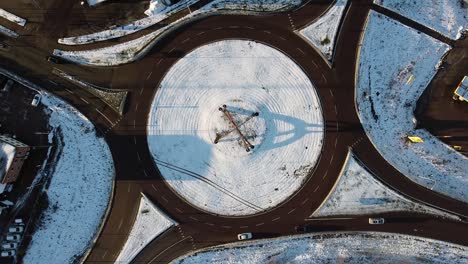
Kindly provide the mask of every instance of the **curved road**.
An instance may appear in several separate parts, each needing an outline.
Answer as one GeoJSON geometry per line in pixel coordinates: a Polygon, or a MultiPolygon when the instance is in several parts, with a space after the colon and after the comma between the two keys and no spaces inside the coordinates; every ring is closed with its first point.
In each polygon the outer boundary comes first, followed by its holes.
{"type": "MultiPolygon", "coordinates": [[[[370,142],[360,124],[354,105],[354,73],[359,40],[368,11],[374,7],[369,0],[352,1],[337,40],[334,63],[331,69],[316,50],[293,32],[324,12],[332,1],[318,1],[305,5],[296,11],[264,16],[217,15],[195,21],[175,31],[158,43],[154,49],[141,60],[127,65],[109,68],[92,68],[69,64],[52,65],[43,59],[58,45],[54,38],[38,41],[39,36],[34,33],[7,42],[12,46],[10,53],[0,53],[2,58],[1,65],[37,83],[70,102],[89,118],[105,137],[113,154],[116,170],[116,187],[111,211],[96,245],[87,259],[88,263],[113,262],[124,244],[137,212],[140,192],[144,193],[169,215],[180,224],[154,241],[136,257],[135,263],[164,263],[191,250],[217,244],[234,241],[238,232],[254,232],[256,237],[273,237],[294,233],[294,226],[309,222],[305,220],[321,203],[333,186],[341,170],[349,148],[365,163],[367,167],[392,188],[427,203],[467,216],[468,212],[467,205],[436,193],[415,184],[386,162],[370,142]],[[313,82],[321,99],[326,127],[324,146],[320,160],[306,184],[292,198],[273,209],[255,216],[232,218],[213,215],[200,211],[181,199],[165,184],[156,167],[147,146],[146,137],[147,116],[156,90],[165,73],[181,56],[204,44],[225,38],[244,38],[266,43],[284,52],[300,65],[313,82]],[[53,66],[82,79],[105,87],[130,90],[125,115],[121,118],[98,99],[77,87],[51,74],[53,66]]],[[[468,245],[466,224],[440,220],[413,214],[387,214],[389,224],[380,226],[369,226],[366,217],[352,217],[340,220],[315,220],[310,222],[317,227],[317,231],[330,230],[376,230],[425,236],[468,245]]]]}

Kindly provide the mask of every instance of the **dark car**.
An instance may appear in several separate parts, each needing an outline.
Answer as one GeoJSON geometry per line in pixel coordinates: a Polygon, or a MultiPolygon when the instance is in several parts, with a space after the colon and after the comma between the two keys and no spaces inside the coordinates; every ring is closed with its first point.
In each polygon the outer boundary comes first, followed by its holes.
{"type": "Polygon", "coordinates": [[[47,61],[57,64],[60,64],[62,62],[61,59],[57,58],[59,57],[52,56],[48,56],[47,59],[47,61]]]}

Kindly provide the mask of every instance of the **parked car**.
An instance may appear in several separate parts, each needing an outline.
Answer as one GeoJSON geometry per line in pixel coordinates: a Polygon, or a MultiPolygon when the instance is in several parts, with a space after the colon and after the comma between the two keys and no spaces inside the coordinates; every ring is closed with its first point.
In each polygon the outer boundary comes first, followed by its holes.
{"type": "Polygon", "coordinates": [[[1,252],[1,257],[14,257],[16,254],[15,250],[5,250],[1,252]]]}
{"type": "Polygon", "coordinates": [[[237,236],[238,240],[247,240],[252,238],[252,233],[241,233],[243,234],[238,234],[237,236]]]}
{"type": "Polygon", "coordinates": [[[23,220],[20,218],[16,218],[14,221],[15,224],[23,224],[23,220]]]}
{"type": "Polygon", "coordinates": [[[62,61],[57,57],[53,56],[49,56],[45,59],[47,59],[47,61],[57,64],[61,64],[62,61]]]}
{"type": "Polygon", "coordinates": [[[32,106],[37,107],[39,104],[41,100],[41,96],[40,94],[36,94],[33,99],[31,103],[32,106]]]}
{"type": "Polygon", "coordinates": [[[2,91],[7,92],[9,92],[10,91],[12,86],[13,86],[14,82],[13,80],[9,79],[5,84],[2,90],[2,91]]]}
{"type": "Polygon", "coordinates": [[[384,218],[369,218],[369,224],[374,225],[380,224],[384,224],[385,221],[384,218]]]}
{"type": "Polygon", "coordinates": [[[7,241],[20,241],[21,239],[21,235],[17,234],[9,234],[11,235],[7,235],[6,238],[7,241]]]}
{"type": "Polygon", "coordinates": [[[9,227],[8,231],[11,233],[20,233],[24,231],[24,227],[22,226],[12,226],[14,227],[9,227]]]}
{"type": "Polygon", "coordinates": [[[6,243],[2,244],[2,249],[16,249],[18,247],[18,243],[14,242],[10,243],[6,243]]]}

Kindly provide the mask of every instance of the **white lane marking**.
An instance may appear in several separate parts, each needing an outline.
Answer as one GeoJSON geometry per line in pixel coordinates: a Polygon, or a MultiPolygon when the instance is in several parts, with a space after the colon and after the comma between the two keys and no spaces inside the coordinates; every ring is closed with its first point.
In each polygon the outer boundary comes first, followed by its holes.
{"type": "Polygon", "coordinates": [[[326,177],[328,173],[328,169],[327,168],[326,173],[325,171],[323,178],[322,176],[322,180],[326,178],[324,177],[326,177]]]}
{"type": "Polygon", "coordinates": [[[129,194],[131,190],[131,184],[130,186],[129,184],[127,190],[129,194]]]}
{"type": "Polygon", "coordinates": [[[157,193],[158,190],[152,183],[152,187],[157,193]]]}
{"type": "Polygon", "coordinates": [[[162,195],[161,194],[161,198],[166,202],[164,203],[168,203],[168,201],[166,197],[162,195]]]}
{"type": "Polygon", "coordinates": [[[244,229],[250,227],[248,226],[241,226],[238,228],[244,229]]]}
{"type": "Polygon", "coordinates": [[[224,225],[220,227],[227,229],[231,229],[233,227],[231,226],[226,226],[224,225]]]}
{"type": "Polygon", "coordinates": [[[64,88],[65,90],[72,94],[73,94],[75,93],[67,88],[64,88]]]}
{"type": "Polygon", "coordinates": [[[178,208],[173,208],[179,213],[183,213],[183,211],[182,210],[178,208]]]}
{"type": "Polygon", "coordinates": [[[338,106],[334,105],[336,115],[337,113],[338,115],[337,107],[338,106]]]}
{"type": "Polygon", "coordinates": [[[305,55],[306,54],[302,49],[298,48],[296,48],[298,51],[305,55]]]}
{"type": "MultiPolygon", "coordinates": [[[[336,149],[338,138],[335,138],[335,142],[334,145],[336,149]]],[[[338,127],[337,125],[337,129],[338,131],[338,127]]]]}
{"type": "Polygon", "coordinates": [[[143,86],[140,91],[140,96],[142,94],[145,87],[143,86]]]}
{"type": "Polygon", "coordinates": [[[49,80],[49,82],[55,85],[59,85],[57,83],[51,80],[49,80]]]}
{"type": "Polygon", "coordinates": [[[134,141],[135,146],[137,144],[137,140],[135,136],[133,137],[134,141]]]}
{"type": "Polygon", "coordinates": [[[310,199],[308,198],[307,198],[303,201],[302,201],[301,205],[303,205],[310,199]]]}
{"type": "Polygon", "coordinates": [[[334,96],[332,90],[330,88],[329,91],[332,97],[334,96]]]}
{"type": "MultiPolygon", "coordinates": [[[[175,49],[175,47],[173,47],[173,48],[169,50],[169,53],[173,52],[175,49]]],[[[162,60],[162,59],[161,58],[161,60],[162,60]]]]}
{"type": "Polygon", "coordinates": [[[83,98],[81,96],[80,99],[87,104],[89,104],[89,102],[83,98]]]}
{"type": "Polygon", "coordinates": [[[323,79],[324,79],[325,82],[327,82],[327,80],[324,74],[323,73],[321,74],[323,79]]]}
{"type": "Polygon", "coordinates": [[[199,36],[205,33],[204,31],[200,32],[195,35],[199,36]]]}
{"type": "Polygon", "coordinates": [[[143,169],[143,172],[146,178],[147,177],[148,179],[149,176],[146,171],[146,170],[143,169]]]}
{"type": "Polygon", "coordinates": [[[108,251],[106,250],[102,256],[102,259],[104,259],[107,254],[108,251]]]}
{"type": "Polygon", "coordinates": [[[318,68],[318,65],[313,61],[311,61],[315,68],[318,68]]]}
{"type": "Polygon", "coordinates": [[[314,190],[313,192],[316,192],[319,188],[321,186],[317,186],[314,190]]]}
{"type": "Polygon", "coordinates": [[[123,222],[123,219],[121,219],[119,225],[118,226],[118,230],[120,230],[122,226],[123,222]]]}
{"type": "Polygon", "coordinates": [[[264,223],[263,221],[262,223],[260,223],[256,224],[257,227],[265,224],[264,223]]]}
{"type": "Polygon", "coordinates": [[[189,218],[195,221],[199,221],[196,217],[190,216],[189,218]]]}
{"type": "Polygon", "coordinates": [[[158,257],[171,248],[184,241],[192,237],[190,236],[188,237],[186,237],[179,241],[175,243],[168,247],[157,255],[152,259],[151,259],[149,263],[154,263],[152,262],[158,258],[158,257]]]}
{"type": "Polygon", "coordinates": [[[271,34],[271,32],[266,30],[263,30],[264,33],[271,34]]]}
{"type": "Polygon", "coordinates": [[[288,215],[292,213],[297,209],[295,208],[291,210],[287,213],[288,215]]]}
{"type": "Polygon", "coordinates": [[[278,220],[282,217],[277,217],[271,220],[273,222],[278,220]]]}
{"type": "Polygon", "coordinates": [[[284,41],[286,40],[284,37],[280,36],[279,37],[280,39],[284,41]]]}
{"type": "Polygon", "coordinates": [[[112,125],[114,125],[110,119],[100,111],[96,108],[95,110],[101,115],[112,125]]]}
{"type": "Polygon", "coordinates": [[[218,28],[214,28],[214,30],[219,30],[223,28],[221,27],[216,27],[218,28]]]}
{"type": "Polygon", "coordinates": [[[136,128],[136,120],[133,120],[133,128],[136,128]]]}
{"type": "Polygon", "coordinates": [[[253,30],[254,28],[255,30],[255,28],[248,26],[245,27],[245,28],[253,30]]]}
{"type": "Polygon", "coordinates": [[[332,154],[330,162],[331,165],[334,157],[334,154],[332,154]]]}
{"type": "Polygon", "coordinates": [[[138,101],[135,107],[135,111],[139,110],[138,109],[139,104],[138,101]]]}
{"type": "Polygon", "coordinates": [[[209,222],[205,223],[205,224],[210,226],[214,226],[214,224],[212,223],[207,223],[209,222]]]}
{"type": "Polygon", "coordinates": [[[190,40],[190,36],[189,38],[187,38],[180,43],[183,43],[188,42],[190,40]]]}
{"type": "Polygon", "coordinates": [[[139,152],[135,153],[137,154],[137,159],[138,157],[139,162],[141,162],[141,158],[140,157],[139,152]]]}
{"type": "Polygon", "coordinates": [[[147,80],[151,77],[152,73],[153,72],[150,72],[146,79],[147,80]]]}
{"type": "Polygon", "coordinates": [[[158,66],[162,61],[162,59],[160,59],[157,63],[156,65],[158,66]]]}

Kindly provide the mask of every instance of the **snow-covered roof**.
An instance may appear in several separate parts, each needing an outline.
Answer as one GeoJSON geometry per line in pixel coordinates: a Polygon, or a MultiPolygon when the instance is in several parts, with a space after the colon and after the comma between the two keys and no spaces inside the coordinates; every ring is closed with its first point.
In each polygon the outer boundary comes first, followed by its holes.
{"type": "Polygon", "coordinates": [[[11,165],[13,161],[15,154],[15,150],[17,149],[13,146],[7,143],[0,141],[0,178],[3,178],[6,173],[11,165]]]}
{"type": "Polygon", "coordinates": [[[465,76],[460,84],[455,91],[455,95],[456,94],[461,97],[465,100],[468,100],[468,78],[465,76]]]}

